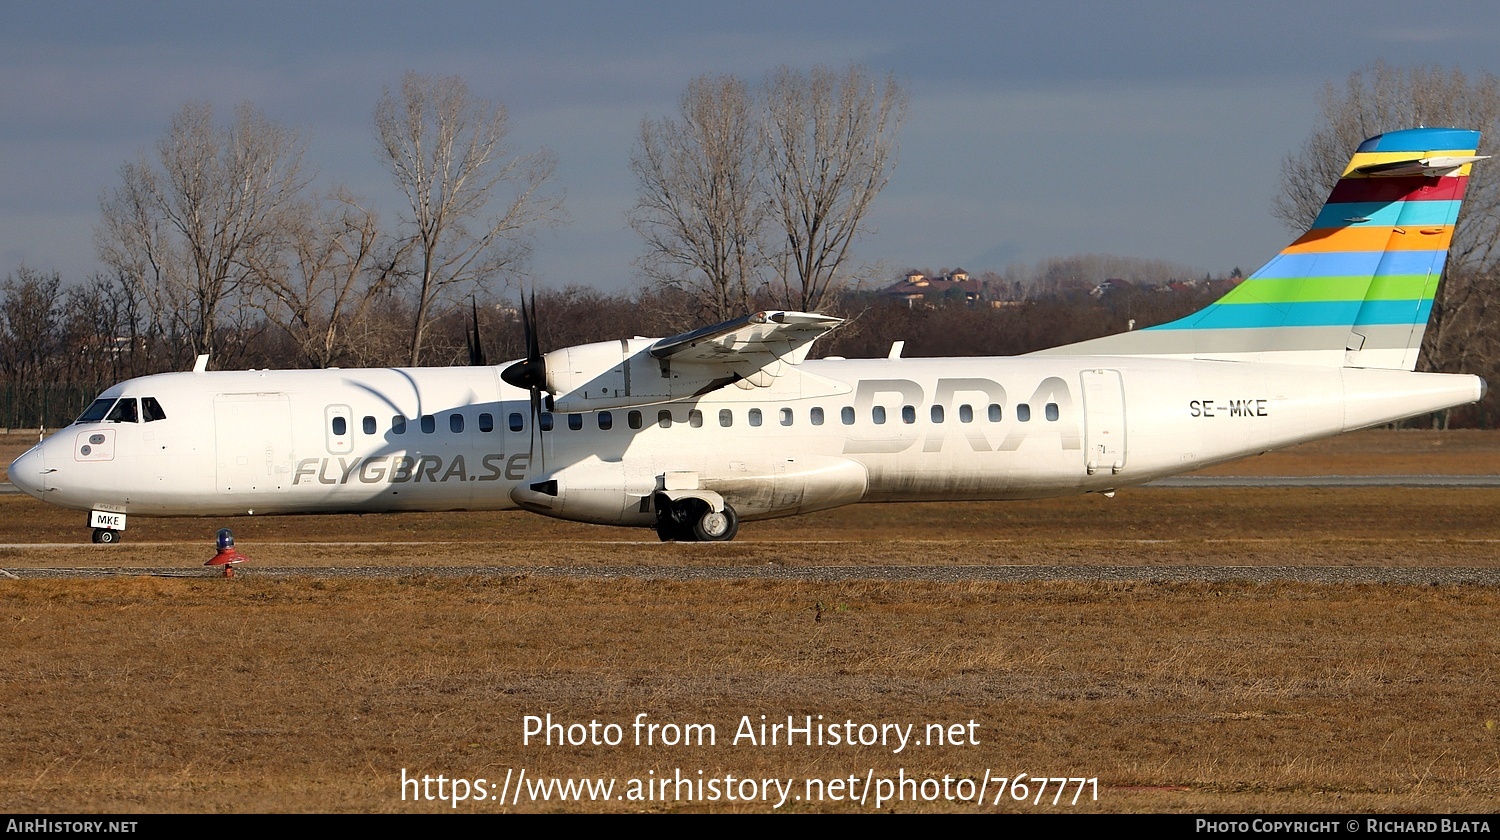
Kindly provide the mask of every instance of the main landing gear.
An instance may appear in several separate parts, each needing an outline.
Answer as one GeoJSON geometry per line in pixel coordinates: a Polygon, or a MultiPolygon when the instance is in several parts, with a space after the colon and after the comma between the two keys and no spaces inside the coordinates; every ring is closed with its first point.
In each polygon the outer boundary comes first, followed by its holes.
{"type": "Polygon", "coordinates": [[[658,495],[656,509],[658,537],[663,541],[730,541],[737,535],[739,523],[737,515],[731,506],[726,503],[721,511],[714,511],[707,501],[694,498],[685,498],[674,502],[658,495]]]}

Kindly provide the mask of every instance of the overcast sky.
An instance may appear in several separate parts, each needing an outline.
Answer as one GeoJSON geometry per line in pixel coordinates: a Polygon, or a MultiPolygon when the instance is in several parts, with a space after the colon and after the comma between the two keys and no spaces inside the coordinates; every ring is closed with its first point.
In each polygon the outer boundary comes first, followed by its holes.
{"type": "Polygon", "coordinates": [[[816,2],[684,3],[306,2],[208,3],[6,3],[0,24],[0,273],[24,265],[80,281],[100,269],[92,240],[101,194],[119,183],[119,167],[150,149],[184,102],[209,102],[226,121],[237,103],[248,102],[304,137],[308,164],[323,185],[343,182],[391,219],[399,196],[376,158],[371,113],[383,89],[397,87],[404,72],[463,76],[474,93],[508,107],[513,149],[553,151],[571,223],[541,236],[530,273],[546,288],[579,283],[613,291],[634,286],[641,243],[624,221],[636,191],[627,164],[641,118],[669,116],[689,79],[704,73],[732,73],[756,82],[777,65],[846,67],[851,61],[897,75],[912,95],[895,172],[876,205],[856,255],[885,275],[910,266],[982,271],[1069,254],[1097,252],[1173,261],[1216,273],[1257,268],[1291,238],[1269,212],[1283,157],[1299,148],[1314,127],[1321,90],[1376,60],[1500,74],[1500,4],[1493,2],[1257,2],[816,2]]]}

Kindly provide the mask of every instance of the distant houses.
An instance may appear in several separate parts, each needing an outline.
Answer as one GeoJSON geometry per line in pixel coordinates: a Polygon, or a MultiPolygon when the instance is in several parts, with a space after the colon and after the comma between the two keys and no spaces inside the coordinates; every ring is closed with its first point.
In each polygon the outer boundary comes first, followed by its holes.
{"type": "Polygon", "coordinates": [[[922,272],[914,270],[906,272],[900,280],[880,291],[882,298],[904,300],[910,308],[960,305],[965,306],[1001,306],[1019,304],[1017,290],[996,276],[987,274],[984,279],[973,277],[961,268],[933,276],[928,276],[922,272]]]}
{"type": "Polygon", "coordinates": [[[1125,292],[1134,293],[1152,292],[1167,294],[1222,294],[1243,280],[1238,268],[1227,277],[1183,280],[1167,278],[1158,281],[1112,277],[1095,283],[1078,276],[1050,276],[1026,286],[1019,282],[1009,281],[992,272],[985,272],[976,277],[960,268],[930,276],[919,270],[907,270],[896,282],[875,292],[882,299],[904,302],[909,308],[932,308],[954,306],[998,308],[1023,305],[1029,298],[1063,296],[1088,297],[1100,302],[1125,292]]]}

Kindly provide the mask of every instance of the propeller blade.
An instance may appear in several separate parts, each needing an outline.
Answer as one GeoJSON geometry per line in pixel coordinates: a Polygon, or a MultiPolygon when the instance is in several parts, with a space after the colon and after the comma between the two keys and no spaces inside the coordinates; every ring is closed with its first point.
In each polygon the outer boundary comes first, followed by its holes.
{"type": "Polygon", "coordinates": [[[530,297],[529,316],[528,318],[527,307],[523,300],[523,318],[527,339],[527,353],[529,359],[540,359],[541,355],[537,325],[535,292],[534,287],[530,297]]]}
{"type": "Polygon", "coordinates": [[[542,391],[546,385],[546,364],[541,352],[536,327],[535,293],[533,289],[529,304],[523,296],[520,308],[526,354],[525,358],[506,367],[501,373],[502,380],[514,387],[526,389],[529,393],[530,411],[530,455],[528,471],[532,464],[540,464],[541,471],[545,472],[545,437],[541,438],[543,445],[539,450],[537,445],[538,439],[546,431],[540,427],[543,412],[542,391]]]}
{"type": "Polygon", "coordinates": [[[468,335],[469,365],[474,366],[487,366],[486,356],[482,344],[477,313],[477,302],[471,295],[471,328],[468,335]]]}
{"type": "Polygon", "coordinates": [[[526,354],[524,359],[509,366],[501,373],[502,380],[517,388],[536,389],[544,388],[546,384],[546,366],[540,350],[539,341],[535,327],[535,295],[533,290],[529,310],[526,300],[522,299],[520,308],[526,354]]]}

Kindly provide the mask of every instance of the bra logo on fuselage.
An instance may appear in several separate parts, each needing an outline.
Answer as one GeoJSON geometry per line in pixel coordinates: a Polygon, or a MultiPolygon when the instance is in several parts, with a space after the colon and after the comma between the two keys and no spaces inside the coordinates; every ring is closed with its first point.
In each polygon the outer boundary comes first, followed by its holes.
{"type": "Polygon", "coordinates": [[[1068,385],[1063,379],[1053,376],[1042,379],[1026,404],[1034,416],[1022,421],[1009,403],[1004,387],[992,380],[974,377],[937,379],[931,404],[926,402],[924,389],[916,382],[903,379],[875,379],[859,381],[853,402],[858,425],[868,436],[847,439],[843,452],[847,454],[893,453],[905,451],[921,440],[923,452],[939,452],[949,436],[965,441],[973,452],[1015,451],[1027,437],[1047,436],[1056,439],[1061,450],[1081,449],[1078,423],[1068,385]],[[931,412],[931,405],[943,408],[942,422],[924,422],[925,433],[915,433],[915,426],[899,416],[906,406],[931,412]],[[869,419],[875,406],[895,406],[896,415],[876,430],[885,434],[869,435],[869,419]],[[1042,417],[1043,405],[1056,404],[1059,419],[1053,421],[1042,417]],[[1001,419],[997,422],[990,419],[989,409],[998,405],[1001,419]],[[964,422],[959,413],[967,405],[973,419],[964,422]]]}

